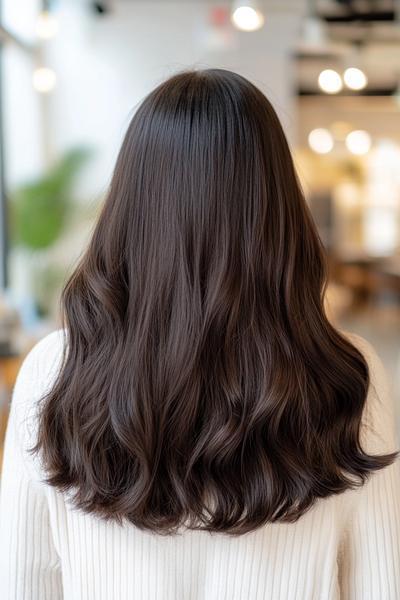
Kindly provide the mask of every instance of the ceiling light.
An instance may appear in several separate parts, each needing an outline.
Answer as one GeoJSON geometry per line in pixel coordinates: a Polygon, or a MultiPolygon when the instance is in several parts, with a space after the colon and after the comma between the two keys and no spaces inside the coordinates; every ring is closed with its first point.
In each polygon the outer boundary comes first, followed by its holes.
{"type": "Polygon", "coordinates": [[[346,85],[351,89],[356,90],[360,90],[366,87],[368,80],[365,74],[360,68],[350,67],[345,70],[343,78],[346,85]]]}
{"type": "Polygon", "coordinates": [[[345,142],[347,149],[352,153],[356,155],[362,155],[367,154],[370,149],[371,145],[371,138],[368,132],[363,130],[354,130],[347,135],[345,142]]]}
{"type": "Polygon", "coordinates": [[[48,11],[44,9],[38,16],[36,24],[36,32],[37,36],[41,39],[46,40],[50,39],[56,35],[58,31],[58,21],[55,16],[48,11]]]}
{"type": "Polygon", "coordinates": [[[56,83],[56,77],[55,73],[52,69],[45,67],[41,67],[34,70],[32,80],[34,89],[39,92],[43,93],[47,93],[51,92],[54,88],[56,83]]]}
{"type": "Polygon", "coordinates": [[[330,152],[333,148],[334,144],[333,138],[329,130],[322,128],[318,128],[313,130],[309,133],[308,140],[309,145],[311,149],[315,152],[319,154],[326,154],[330,152]]]}
{"type": "Polygon", "coordinates": [[[261,11],[254,6],[252,2],[249,1],[245,2],[240,2],[235,4],[231,19],[236,28],[243,31],[251,32],[260,29],[264,24],[265,19],[261,11]]]}
{"type": "Polygon", "coordinates": [[[320,74],[318,80],[319,87],[326,93],[333,94],[337,93],[341,90],[343,86],[341,77],[338,72],[332,69],[324,69],[320,74]]]}

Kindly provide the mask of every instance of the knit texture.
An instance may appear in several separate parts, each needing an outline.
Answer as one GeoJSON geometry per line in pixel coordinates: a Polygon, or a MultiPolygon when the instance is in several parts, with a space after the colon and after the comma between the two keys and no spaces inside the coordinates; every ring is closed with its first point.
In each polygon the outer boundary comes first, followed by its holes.
{"type": "MultiPolygon", "coordinates": [[[[5,445],[1,489],[0,519],[1,533],[0,564],[0,596],[5,600],[175,600],[400,600],[400,460],[372,475],[364,486],[318,502],[294,524],[270,524],[236,538],[206,532],[185,530],[177,536],[163,536],[139,530],[132,525],[121,526],[81,512],[73,508],[66,495],[43,483],[44,474],[39,461],[26,451],[35,440],[37,402],[53,382],[60,364],[64,331],[59,329],[39,341],[24,360],[14,387],[5,445]]],[[[398,449],[391,390],[382,362],[370,344],[358,335],[347,334],[363,353],[370,367],[371,383],[363,419],[363,445],[369,452],[384,453],[398,449]]]]}

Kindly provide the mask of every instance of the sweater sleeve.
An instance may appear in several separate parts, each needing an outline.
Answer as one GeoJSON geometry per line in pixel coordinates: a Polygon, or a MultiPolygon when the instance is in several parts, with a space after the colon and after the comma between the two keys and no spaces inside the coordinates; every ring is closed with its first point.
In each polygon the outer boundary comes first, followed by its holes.
{"type": "Polygon", "coordinates": [[[37,343],[26,357],[19,371],[13,391],[5,442],[0,495],[0,581],[1,597],[5,600],[62,600],[62,588],[60,562],[53,541],[50,525],[46,491],[46,484],[42,483],[40,475],[32,457],[26,449],[32,445],[33,439],[29,431],[29,414],[44,390],[41,382],[46,370],[41,368],[39,357],[52,352],[56,331],[37,343]]]}
{"type": "MultiPolygon", "coordinates": [[[[393,464],[371,474],[365,485],[352,492],[354,501],[342,542],[342,550],[339,561],[339,581],[341,597],[346,600],[398,600],[400,596],[400,463],[398,457],[393,464]]],[[[367,361],[370,372],[370,388],[362,421],[361,440],[363,449],[371,454],[384,454],[398,450],[391,385],[381,360],[371,345],[364,339],[357,336],[352,340],[362,352],[367,361]]]]}

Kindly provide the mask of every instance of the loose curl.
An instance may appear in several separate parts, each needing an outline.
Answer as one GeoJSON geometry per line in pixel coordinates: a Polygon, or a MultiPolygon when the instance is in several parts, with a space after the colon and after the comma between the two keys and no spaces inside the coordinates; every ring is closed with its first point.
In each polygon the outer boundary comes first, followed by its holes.
{"type": "Polygon", "coordinates": [[[391,464],[397,454],[373,456],[364,452],[360,442],[361,419],[369,387],[369,368],[360,351],[328,321],[324,308],[326,268],[322,246],[299,185],[285,135],[270,103],[256,87],[239,75],[225,70],[210,69],[177,74],[150,92],[133,117],[120,150],[110,189],[89,245],[62,292],[63,323],[67,336],[60,373],[41,406],[36,452],[41,452],[50,485],[71,493],[74,504],[82,510],[159,533],[176,534],[181,526],[236,535],[251,531],[268,522],[294,522],[317,500],[363,484],[370,472],[391,464]]]}

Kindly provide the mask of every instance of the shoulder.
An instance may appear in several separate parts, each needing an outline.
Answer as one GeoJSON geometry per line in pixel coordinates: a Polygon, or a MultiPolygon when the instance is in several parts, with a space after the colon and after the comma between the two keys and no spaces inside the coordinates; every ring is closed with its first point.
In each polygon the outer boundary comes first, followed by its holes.
{"type": "Polygon", "coordinates": [[[372,344],[366,339],[360,335],[346,330],[340,330],[340,333],[345,337],[355,346],[360,350],[367,360],[372,362],[376,359],[380,360],[378,355],[372,344]]]}
{"type": "Polygon", "coordinates": [[[26,355],[19,370],[15,384],[15,388],[19,388],[25,384],[31,385],[35,382],[41,384],[55,376],[61,364],[64,346],[66,345],[67,333],[65,329],[58,329],[41,338],[30,350],[26,355]]]}
{"type": "Polygon", "coordinates": [[[396,433],[393,384],[379,354],[371,343],[358,334],[346,331],[340,331],[359,351],[363,356],[368,366],[370,383],[362,420],[361,439],[366,450],[372,453],[382,453],[391,452],[398,449],[398,442],[396,433]]]}
{"type": "Polygon", "coordinates": [[[380,356],[371,343],[361,336],[352,332],[344,331],[340,331],[359,351],[363,356],[368,366],[370,381],[370,394],[378,397],[391,403],[391,382],[387,371],[380,356]]]}
{"type": "Polygon", "coordinates": [[[67,335],[65,329],[57,329],[44,337],[33,346],[23,360],[17,375],[12,394],[10,412],[10,417],[20,431],[20,435],[27,440],[27,445],[32,442],[39,402],[50,389],[56,378],[62,363],[64,348],[66,344],[67,335]]]}

